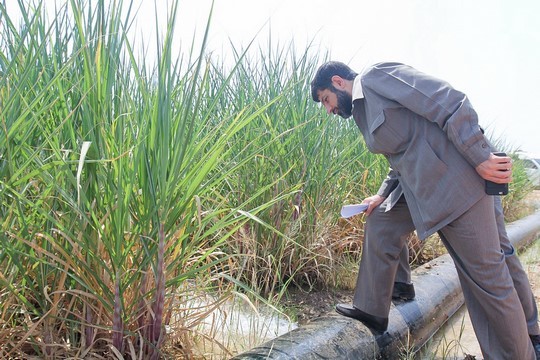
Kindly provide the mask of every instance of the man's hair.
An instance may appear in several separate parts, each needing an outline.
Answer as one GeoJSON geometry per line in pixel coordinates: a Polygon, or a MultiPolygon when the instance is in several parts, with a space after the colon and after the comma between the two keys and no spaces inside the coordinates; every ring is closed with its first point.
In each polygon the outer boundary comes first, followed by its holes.
{"type": "Polygon", "coordinates": [[[346,80],[353,80],[358,74],[352,70],[349,66],[341,62],[335,61],[330,61],[320,66],[316,73],[314,78],[311,83],[311,91],[312,97],[315,102],[319,102],[318,93],[323,90],[327,89],[336,90],[332,84],[332,78],[335,74],[346,80]]]}

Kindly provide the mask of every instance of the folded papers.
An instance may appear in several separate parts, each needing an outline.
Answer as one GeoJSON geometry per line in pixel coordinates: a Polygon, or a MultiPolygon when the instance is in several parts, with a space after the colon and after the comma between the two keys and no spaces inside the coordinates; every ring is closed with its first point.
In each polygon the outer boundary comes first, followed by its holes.
{"type": "Polygon", "coordinates": [[[341,210],[341,216],[344,218],[348,218],[355,215],[359,214],[367,210],[368,206],[367,204],[353,204],[351,205],[344,205],[341,210]]]}

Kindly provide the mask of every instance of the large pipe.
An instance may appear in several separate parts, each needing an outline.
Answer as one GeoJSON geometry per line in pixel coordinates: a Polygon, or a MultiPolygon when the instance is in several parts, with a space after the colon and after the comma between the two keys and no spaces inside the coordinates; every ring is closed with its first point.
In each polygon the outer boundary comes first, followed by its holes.
{"type": "MultiPolygon", "coordinates": [[[[396,303],[390,310],[388,330],[382,334],[374,333],[359,321],[347,318],[336,314],[323,317],[234,357],[235,360],[246,359],[355,359],[396,358],[403,349],[415,351],[421,348],[463,304],[463,297],[455,267],[449,255],[443,255],[413,270],[413,281],[415,285],[416,297],[414,301],[396,303]]],[[[506,226],[512,245],[519,248],[537,239],[540,234],[540,211],[506,226]]]]}

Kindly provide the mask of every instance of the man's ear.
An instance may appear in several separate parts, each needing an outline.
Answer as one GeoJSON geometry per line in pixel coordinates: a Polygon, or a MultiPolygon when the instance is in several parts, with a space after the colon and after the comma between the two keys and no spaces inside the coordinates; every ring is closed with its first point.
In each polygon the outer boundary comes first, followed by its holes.
{"type": "Polygon", "coordinates": [[[345,80],[341,77],[339,75],[335,75],[331,77],[332,84],[335,88],[340,90],[344,90],[345,84],[345,80]]]}

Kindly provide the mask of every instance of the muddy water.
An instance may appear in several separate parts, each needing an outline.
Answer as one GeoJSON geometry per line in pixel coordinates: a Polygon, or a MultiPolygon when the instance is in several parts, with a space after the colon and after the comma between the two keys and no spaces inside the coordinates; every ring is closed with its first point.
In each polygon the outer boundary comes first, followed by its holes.
{"type": "Polygon", "coordinates": [[[195,359],[229,359],[232,354],[240,353],[295,329],[298,325],[276,309],[260,303],[254,304],[243,295],[239,294],[220,304],[208,295],[195,298],[188,304],[187,308],[194,312],[200,311],[201,320],[191,331],[200,336],[195,336],[194,346],[191,350],[195,359]]]}

